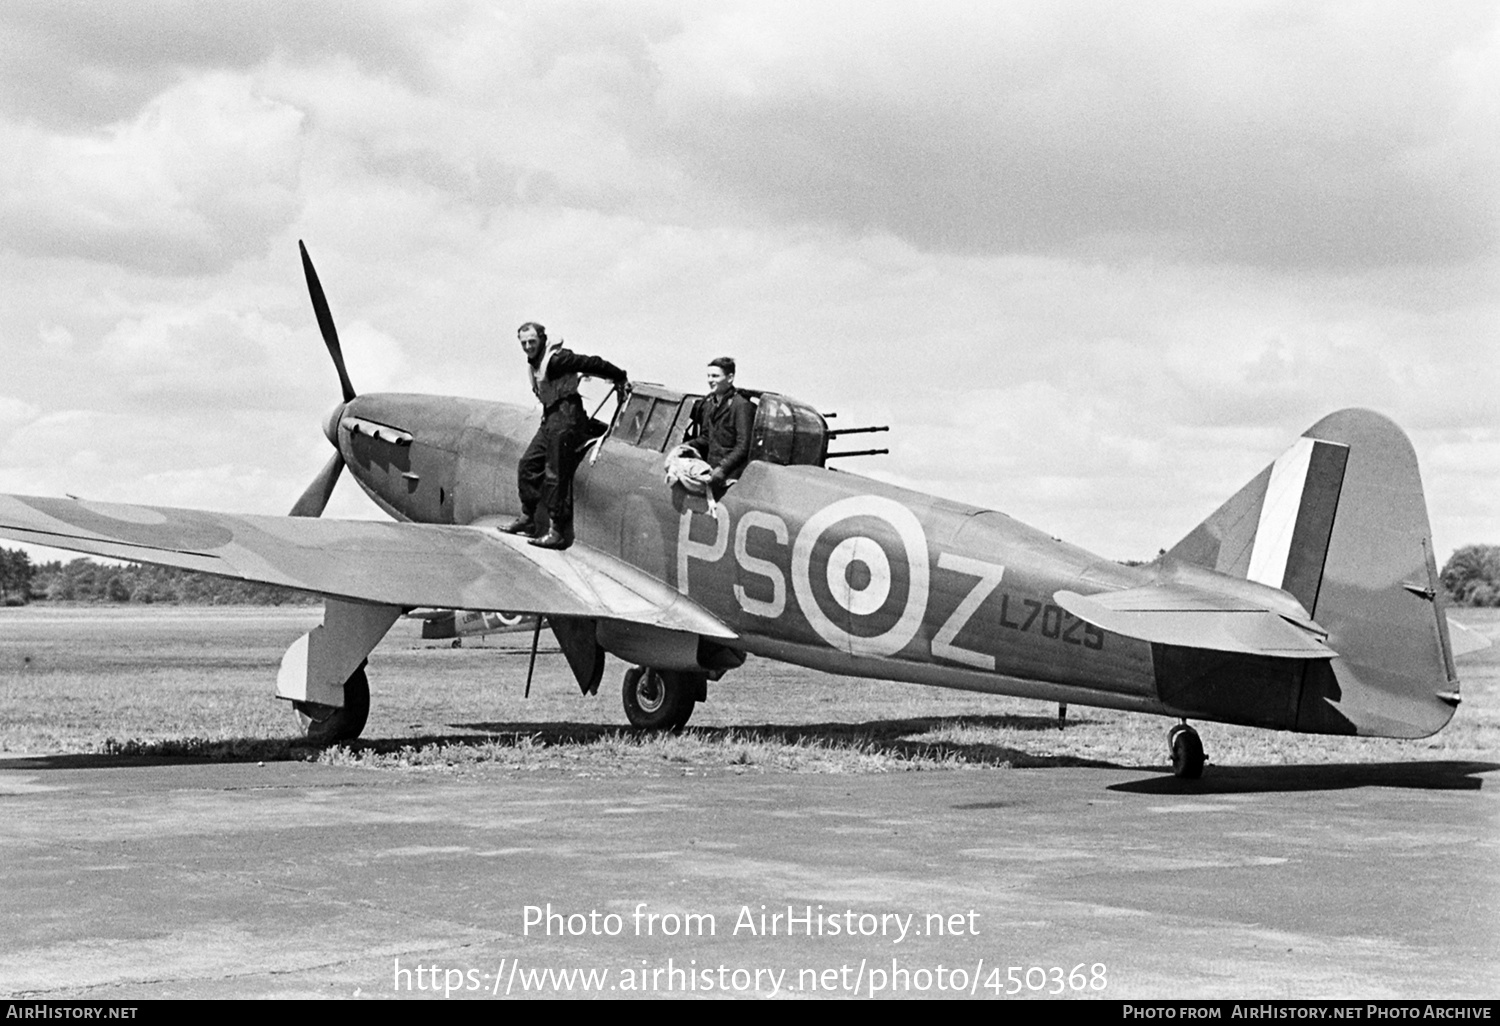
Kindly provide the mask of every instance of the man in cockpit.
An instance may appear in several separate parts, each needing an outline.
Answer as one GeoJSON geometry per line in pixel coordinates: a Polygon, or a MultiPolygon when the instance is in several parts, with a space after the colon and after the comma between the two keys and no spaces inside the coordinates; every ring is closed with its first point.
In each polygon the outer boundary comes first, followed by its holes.
{"type": "Polygon", "coordinates": [[[518,490],[523,514],[499,529],[504,532],[530,536],[532,545],[552,549],[567,549],[573,542],[573,477],[581,459],[580,449],[588,437],[588,417],[577,389],[581,375],[608,378],[623,393],[628,383],[626,372],[599,357],[576,354],[562,347],[562,341],[548,343],[545,327],[529,321],[518,328],[517,338],[526,356],[531,388],[543,407],[542,422],[518,464],[518,490]],[[544,506],[551,522],[546,533],[541,535],[537,518],[538,506],[544,506]]]}
{"type": "Polygon", "coordinates": [[[707,366],[707,382],[711,392],[695,404],[691,414],[691,423],[685,442],[707,462],[711,469],[709,484],[715,498],[721,497],[729,482],[738,479],[749,458],[755,406],[734,387],[736,368],[734,359],[726,356],[712,359],[707,366]]]}

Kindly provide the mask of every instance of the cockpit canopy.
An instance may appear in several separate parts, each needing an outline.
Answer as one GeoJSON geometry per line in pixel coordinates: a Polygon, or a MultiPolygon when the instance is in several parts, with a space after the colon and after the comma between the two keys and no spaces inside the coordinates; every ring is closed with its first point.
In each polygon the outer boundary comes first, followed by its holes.
{"type": "MultiPolygon", "coordinates": [[[[812,406],[778,393],[740,389],[756,406],[752,435],[750,458],[781,465],[824,465],[828,447],[827,422],[812,406]]],[[[693,406],[702,396],[674,391],[655,384],[635,383],[627,401],[617,413],[612,438],[645,449],[664,452],[682,443],[688,428],[693,406]]]]}

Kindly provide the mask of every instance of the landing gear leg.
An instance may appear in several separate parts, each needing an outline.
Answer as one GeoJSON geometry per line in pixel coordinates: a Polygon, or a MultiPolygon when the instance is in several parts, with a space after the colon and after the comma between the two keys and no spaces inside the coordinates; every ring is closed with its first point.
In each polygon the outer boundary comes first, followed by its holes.
{"type": "Polygon", "coordinates": [[[370,700],[365,660],[403,610],[399,607],[374,605],[330,598],[325,600],[324,622],[293,642],[283,657],[277,680],[277,697],[291,701],[308,739],[321,745],[357,739],[366,724],[370,700]]]}
{"type": "Polygon", "coordinates": [[[622,695],[626,716],[633,726],[647,730],[677,732],[686,724],[706,683],[707,675],[673,671],[663,671],[645,667],[632,667],[624,676],[622,695]]]}
{"type": "Polygon", "coordinates": [[[344,684],[344,707],[338,707],[312,702],[293,701],[292,705],[308,740],[316,744],[333,744],[357,739],[366,723],[370,706],[370,693],[364,662],[344,684]]]}
{"type": "Polygon", "coordinates": [[[1198,733],[1184,722],[1175,726],[1169,731],[1168,744],[1174,775],[1180,779],[1193,780],[1201,778],[1206,759],[1202,743],[1198,733]]]}

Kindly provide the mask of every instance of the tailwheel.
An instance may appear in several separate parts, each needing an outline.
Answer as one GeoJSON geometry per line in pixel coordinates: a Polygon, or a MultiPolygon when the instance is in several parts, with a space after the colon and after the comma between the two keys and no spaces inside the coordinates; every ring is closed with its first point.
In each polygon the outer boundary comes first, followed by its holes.
{"type": "Polygon", "coordinates": [[[1181,779],[1193,780],[1201,778],[1206,758],[1201,740],[1197,732],[1185,723],[1174,726],[1169,732],[1168,743],[1173,771],[1175,776],[1181,779]]]}
{"type": "Polygon", "coordinates": [[[308,740],[317,744],[333,744],[357,739],[365,726],[370,708],[370,693],[364,662],[344,684],[344,707],[336,707],[318,703],[294,701],[293,706],[308,740]]]}
{"type": "Polygon", "coordinates": [[[630,723],[637,728],[656,731],[678,731],[687,723],[696,704],[699,683],[692,674],[641,667],[632,667],[624,675],[622,694],[625,713],[630,723]]]}

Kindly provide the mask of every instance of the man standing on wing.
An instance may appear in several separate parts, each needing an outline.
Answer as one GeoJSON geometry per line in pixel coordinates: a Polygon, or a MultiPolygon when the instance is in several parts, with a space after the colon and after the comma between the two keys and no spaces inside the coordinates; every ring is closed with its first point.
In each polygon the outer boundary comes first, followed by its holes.
{"type": "Polygon", "coordinates": [[[707,370],[707,382],[711,393],[696,403],[691,415],[691,427],[685,443],[692,448],[711,466],[709,485],[715,498],[721,497],[729,482],[738,479],[749,457],[754,416],[754,405],[733,386],[736,364],[732,357],[720,357],[710,361],[707,370]]]}
{"type": "Polygon", "coordinates": [[[548,344],[544,326],[529,321],[518,328],[518,340],[526,356],[531,387],[543,407],[542,423],[518,464],[518,490],[523,514],[499,529],[505,532],[530,536],[532,545],[552,549],[567,549],[573,542],[573,477],[581,458],[580,448],[587,440],[588,419],[578,392],[579,378],[584,375],[607,378],[623,391],[628,383],[626,372],[601,358],[572,353],[559,342],[548,344]],[[550,521],[548,532],[538,538],[537,510],[544,502],[550,521]]]}

